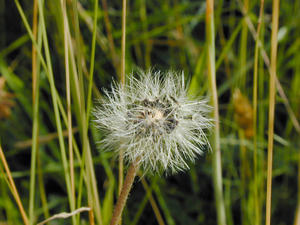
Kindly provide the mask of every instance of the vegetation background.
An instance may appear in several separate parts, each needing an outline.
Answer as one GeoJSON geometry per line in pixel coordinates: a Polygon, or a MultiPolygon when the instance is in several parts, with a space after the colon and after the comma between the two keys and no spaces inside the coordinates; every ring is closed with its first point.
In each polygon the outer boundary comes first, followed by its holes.
{"type": "MultiPolygon", "coordinates": [[[[49,224],[109,224],[118,191],[118,160],[109,152],[104,152],[97,144],[102,134],[93,127],[91,112],[92,107],[102,95],[104,88],[110,88],[111,81],[121,78],[121,63],[125,61],[126,75],[130,74],[135,68],[184,71],[189,85],[189,93],[193,96],[211,95],[208,79],[207,64],[206,2],[187,0],[133,0],[127,2],[126,29],[126,60],[121,57],[122,17],[122,1],[92,0],[10,1],[0,0],[0,142],[1,148],[0,179],[0,225],[35,224],[61,212],[69,212],[84,206],[93,207],[94,211],[82,212],[71,218],[52,220],[49,224]]],[[[223,190],[227,224],[265,224],[267,177],[268,120],[269,98],[275,100],[274,139],[272,201],[271,216],[273,225],[299,224],[300,213],[299,209],[300,153],[299,125],[300,105],[300,0],[281,1],[278,13],[271,8],[277,1],[219,0],[214,3],[214,19],[217,91],[219,101],[221,154],[222,158],[223,190]],[[276,97],[269,96],[270,83],[270,57],[272,49],[278,49],[274,64],[277,69],[276,97]],[[278,45],[271,42],[272,26],[272,16],[279,16],[278,39],[278,45]]],[[[216,225],[217,221],[213,187],[212,153],[208,151],[198,158],[189,171],[170,176],[147,176],[137,179],[131,192],[121,223],[130,225],[139,224],[197,224],[216,225]]]]}

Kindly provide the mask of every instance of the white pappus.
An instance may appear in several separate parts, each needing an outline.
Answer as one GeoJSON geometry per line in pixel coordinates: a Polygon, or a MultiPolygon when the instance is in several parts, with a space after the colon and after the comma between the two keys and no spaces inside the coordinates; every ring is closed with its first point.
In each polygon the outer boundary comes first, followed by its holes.
{"type": "Polygon", "coordinates": [[[114,83],[110,92],[105,91],[106,96],[100,101],[100,105],[94,109],[95,122],[97,127],[106,132],[103,141],[103,147],[113,149],[117,154],[121,148],[124,155],[124,159],[127,163],[138,162],[144,171],[172,173],[188,168],[187,161],[193,161],[197,155],[201,154],[204,146],[210,148],[205,132],[212,126],[211,119],[206,117],[210,109],[205,100],[198,101],[189,99],[185,85],[183,72],[181,74],[171,71],[165,73],[149,71],[145,72],[138,72],[139,77],[129,76],[128,81],[124,86],[114,83]]]}

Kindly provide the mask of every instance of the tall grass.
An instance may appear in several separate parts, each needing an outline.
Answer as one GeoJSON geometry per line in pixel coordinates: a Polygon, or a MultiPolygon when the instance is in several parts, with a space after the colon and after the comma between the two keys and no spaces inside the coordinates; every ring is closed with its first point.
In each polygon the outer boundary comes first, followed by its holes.
{"type": "Polygon", "coordinates": [[[299,70],[299,1],[290,2],[262,0],[258,1],[215,2],[171,1],[108,1],[55,0],[51,1],[37,0],[30,2],[16,0],[0,2],[0,16],[6,25],[0,27],[0,74],[6,81],[5,87],[0,86],[0,126],[1,152],[0,175],[0,223],[15,224],[35,224],[56,215],[55,220],[47,224],[109,224],[122,182],[128,166],[106,151],[99,144],[103,135],[93,125],[92,109],[105,88],[109,89],[114,79],[125,83],[125,76],[138,67],[143,68],[184,70],[190,96],[208,96],[212,98],[215,127],[211,134],[212,152],[208,151],[196,161],[189,172],[166,177],[160,176],[144,176],[134,185],[122,217],[122,224],[242,224],[246,225],[255,224],[296,224],[299,219],[299,201],[295,197],[299,193],[299,112],[299,70]],[[247,111],[240,115],[236,108],[233,93],[238,88],[244,102],[251,102],[251,124],[253,135],[247,136],[246,127],[237,118],[247,118],[247,111]],[[71,213],[64,219],[59,216],[62,212],[71,213]]]}
{"type": "Polygon", "coordinates": [[[273,2],[272,24],[271,47],[270,81],[269,102],[269,115],[268,138],[268,146],[267,181],[267,186],[266,209],[266,225],[271,225],[271,205],[272,183],[272,176],[273,154],[273,140],[274,136],[275,104],[275,80],[277,68],[277,39],[278,31],[279,9],[279,0],[273,2]]]}
{"type": "Polygon", "coordinates": [[[258,78],[259,46],[260,38],[262,22],[263,18],[264,0],[261,0],[258,21],[256,36],[255,49],[254,61],[253,78],[253,134],[254,132],[253,139],[253,167],[254,185],[253,190],[254,188],[253,195],[254,199],[253,199],[255,206],[256,204],[255,213],[255,220],[254,220],[256,225],[259,225],[261,221],[261,205],[259,199],[258,192],[259,194],[259,186],[260,186],[258,182],[259,177],[258,170],[258,143],[257,137],[258,137],[257,120],[257,116],[258,94],[258,78]]]}
{"type": "Polygon", "coordinates": [[[207,62],[208,66],[208,74],[210,85],[210,89],[212,97],[213,112],[214,126],[214,132],[212,144],[213,148],[213,177],[215,193],[215,198],[217,211],[218,223],[219,225],[223,224],[224,225],[226,224],[226,220],[224,200],[223,195],[223,188],[221,159],[220,138],[220,129],[219,110],[217,90],[216,81],[215,54],[215,44],[214,13],[214,0],[207,0],[206,5],[206,28],[207,48],[207,52],[208,58],[207,62]]]}

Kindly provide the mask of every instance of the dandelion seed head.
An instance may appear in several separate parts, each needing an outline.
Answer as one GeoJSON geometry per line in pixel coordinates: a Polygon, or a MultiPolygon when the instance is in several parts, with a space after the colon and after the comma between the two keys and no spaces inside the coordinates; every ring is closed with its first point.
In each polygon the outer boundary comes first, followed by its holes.
{"type": "Polygon", "coordinates": [[[119,149],[123,149],[124,158],[127,163],[135,162],[138,158],[140,166],[145,170],[143,171],[174,173],[188,168],[188,161],[193,161],[198,155],[202,153],[204,148],[209,146],[205,132],[212,126],[211,119],[207,118],[207,113],[211,110],[205,100],[198,101],[188,99],[187,92],[184,81],[184,75],[173,72],[162,73],[150,71],[146,72],[139,71],[139,78],[131,75],[127,84],[123,86],[117,83],[113,84],[111,92],[105,91],[106,96],[102,101],[100,105],[94,109],[95,121],[96,126],[105,132],[105,136],[102,141],[104,148],[108,148],[112,149],[118,153],[119,149]]]}

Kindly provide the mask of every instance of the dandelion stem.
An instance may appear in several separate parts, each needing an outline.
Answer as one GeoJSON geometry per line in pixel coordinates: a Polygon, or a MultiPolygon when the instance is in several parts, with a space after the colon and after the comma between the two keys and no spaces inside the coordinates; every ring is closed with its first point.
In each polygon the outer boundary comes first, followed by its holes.
{"type": "Polygon", "coordinates": [[[127,173],[125,180],[123,184],[122,189],[115,207],[111,221],[110,225],[117,225],[121,218],[122,213],[124,208],[130,191],[135,177],[138,170],[138,160],[134,162],[133,162],[130,167],[127,173]]]}

